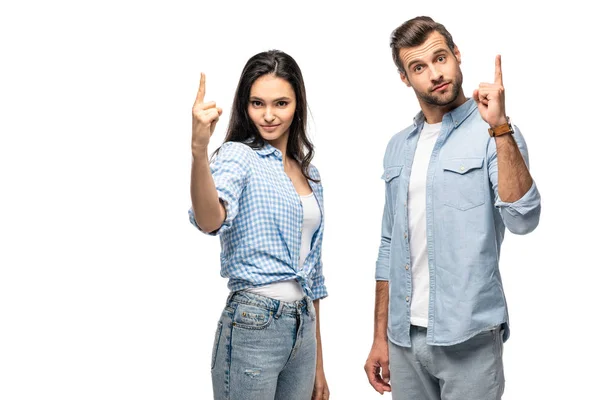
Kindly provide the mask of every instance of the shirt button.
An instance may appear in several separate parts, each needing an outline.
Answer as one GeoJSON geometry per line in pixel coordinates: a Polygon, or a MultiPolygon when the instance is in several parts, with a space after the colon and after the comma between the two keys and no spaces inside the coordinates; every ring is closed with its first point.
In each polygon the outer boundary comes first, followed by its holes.
{"type": "Polygon", "coordinates": [[[407,265],[409,264],[405,265],[405,269],[408,270],[409,270],[409,265],[407,265]]]}
{"type": "Polygon", "coordinates": [[[463,166],[461,166],[460,169],[462,171],[464,171],[465,167],[463,166]]]}
{"type": "Polygon", "coordinates": [[[406,302],[409,302],[409,296],[406,296],[406,302]]]}
{"type": "Polygon", "coordinates": [[[404,238],[407,238],[407,233],[404,233],[404,238]]]}

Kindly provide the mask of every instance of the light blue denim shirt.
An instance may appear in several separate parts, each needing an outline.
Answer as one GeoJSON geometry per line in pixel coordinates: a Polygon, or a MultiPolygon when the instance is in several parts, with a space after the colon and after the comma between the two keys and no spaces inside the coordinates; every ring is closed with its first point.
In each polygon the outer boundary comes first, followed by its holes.
{"type": "MultiPolygon", "coordinates": [[[[303,265],[299,265],[302,234],[303,212],[302,202],[291,181],[284,170],[281,152],[268,143],[262,148],[254,149],[243,143],[235,142],[225,142],[211,165],[211,172],[219,197],[226,209],[226,218],[221,227],[210,235],[219,235],[221,240],[221,276],[229,278],[228,286],[231,291],[235,291],[295,278],[301,285],[305,293],[314,300],[328,296],[324,281],[321,252],[324,225],[323,190],[320,182],[308,181],[318,203],[322,217],[320,225],[312,238],[311,247],[303,265]]],[[[309,177],[320,181],[320,176],[316,167],[309,165],[309,177]]],[[[191,207],[188,212],[191,223],[198,228],[191,207]]]]}
{"type": "MultiPolygon", "coordinates": [[[[482,331],[501,324],[505,327],[503,341],[509,337],[507,306],[499,270],[500,251],[506,227],[515,234],[526,234],[535,229],[539,222],[541,207],[541,199],[535,183],[522,198],[512,203],[501,202],[498,195],[498,171],[495,139],[491,138],[486,130],[490,127],[481,117],[475,102],[469,98],[464,104],[444,115],[440,134],[432,152],[426,179],[426,223],[430,286],[427,341],[431,345],[450,345],[462,342],[482,331]]],[[[410,347],[410,308],[412,292],[408,222],[408,190],[412,164],[424,119],[421,112],[415,118],[413,125],[393,136],[388,145],[384,159],[385,200],[379,254],[376,266],[376,280],[389,281],[390,295],[388,322],[388,338],[396,345],[410,347]]],[[[515,140],[528,167],[528,153],[524,139],[517,127],[513,125],[515,140]]]]}

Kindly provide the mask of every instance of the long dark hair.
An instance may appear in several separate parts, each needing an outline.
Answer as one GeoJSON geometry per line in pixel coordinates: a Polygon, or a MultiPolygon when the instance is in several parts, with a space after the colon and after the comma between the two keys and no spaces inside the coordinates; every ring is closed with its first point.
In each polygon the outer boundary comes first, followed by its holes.
{"type": "Polygon", "coordinates": [[[265,145],[265,141],[248,115],[247,109],[249,102],[251,88],[254,82],[263,75],[270,74],[283,79],[290,83],[295,93],[296,99],[296,107],[293,120],[290,126],[286,154],[300,163],[302,173],[308,180],[317,181],[309,176],[309,166],[314,154],[314,146],[306,134],[307,118],[307,106],[305,86],[300,68],[294,59],[284,52],[277,50],[272,50],[256,54],[248,60],[243,70],[236,90],[227,131],[224,141],[244,142],[253,148],[260,148],[265,145]]]}

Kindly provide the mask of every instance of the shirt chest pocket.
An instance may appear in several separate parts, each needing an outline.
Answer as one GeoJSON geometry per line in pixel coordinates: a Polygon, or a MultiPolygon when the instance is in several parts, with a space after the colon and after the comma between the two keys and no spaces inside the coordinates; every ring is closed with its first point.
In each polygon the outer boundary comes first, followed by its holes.
{"type": "Polygon", "coordinates": [[[478,206],[484,204],[485,200],[485,181],[483,165],[483,158],[459,158],[443,160],[441,162],[443,173],[444,191],[443,196],[445,205],[464,211],[478,206]]]}
{"type": "Polygon", "coordinates": [[[398,193],[400,189],[400,185],[401,177],[402,166],[392,166],[390,167],[386,167],[383,174],[382,179],[384,179],[386,183],[386,193],[387,199],[390,203],[395,214],[398,193]]]}

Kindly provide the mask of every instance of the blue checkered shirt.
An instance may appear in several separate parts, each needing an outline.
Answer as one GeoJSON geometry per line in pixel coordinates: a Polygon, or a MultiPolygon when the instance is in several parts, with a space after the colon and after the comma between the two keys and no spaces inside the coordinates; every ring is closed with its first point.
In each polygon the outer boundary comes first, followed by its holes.
{"type": "MultiPolygon", "coordinates": [[[[301,284],[306,294],[314,300],[327,296],[322,269],[321,251],[323,234],[323,192],[321,184],[309,181],[322,215],[321,224],[313,236],[310,250],[303,265],[299,265],[302,232],[303,212],[301,200],[288,176],[284,171],[281,152],[269,144],[259,149],[253,149],[245,144],[237,142],[225,142],[211,165],[211,171],[219,197],[226,208],[226,219],[218,230],[208,234],[221,236],[221,276],[229,278],[228,286],[231,291],[235,291],[281,281],[295,279],[301,284]]],[[[321,180],[318,171],[312,164],[308,173],[311,178],[321,180]]],[[[190,222],[198,228],[192,209],[188,211],[190,222]]]]}

